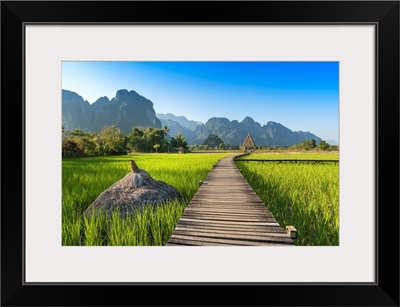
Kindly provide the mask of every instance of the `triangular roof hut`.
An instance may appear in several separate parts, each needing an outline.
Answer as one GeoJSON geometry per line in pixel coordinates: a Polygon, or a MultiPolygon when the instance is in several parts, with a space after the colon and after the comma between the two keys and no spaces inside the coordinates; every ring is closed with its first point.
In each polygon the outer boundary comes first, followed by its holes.
{"type": "Polygon", "coordinates": [[[242,146],[243,146],[244,150],[249,149],[254,149],[256,147],[255,143],[250,134],[248,134],[242,146]]]}

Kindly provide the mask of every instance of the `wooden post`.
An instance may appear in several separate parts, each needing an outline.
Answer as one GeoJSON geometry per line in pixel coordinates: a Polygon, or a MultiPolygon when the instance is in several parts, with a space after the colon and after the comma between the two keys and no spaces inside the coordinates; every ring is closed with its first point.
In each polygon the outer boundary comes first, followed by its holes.
{"type": "Polygon", "coordinates": [[[297,239],[297,230],[292,226],[286,226],[286,231],[292,239],[297,239]]]}

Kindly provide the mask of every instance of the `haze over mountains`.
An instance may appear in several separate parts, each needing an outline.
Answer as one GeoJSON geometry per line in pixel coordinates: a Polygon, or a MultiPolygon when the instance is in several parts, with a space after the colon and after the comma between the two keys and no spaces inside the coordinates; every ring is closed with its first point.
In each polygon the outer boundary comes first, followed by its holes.
{"type": "Polygon", "coordinates": [[[171,113],[164,114],[162,113],[157,113],[156,115],[161,121],[162,122],[171,122],[171,123],[175,122],[188,129],[193,131],[199,125],[203,124],[203,123],[199,121],[189,120],[184,116],[177,116],[171,113]]]}
{"type": "Polygon", "coordinates": [[[232,120],[222,117],[213,117],[203,123],[188,119],[184,116],[177,116],[170,113],[164,114],[156,112],[151,101],[132,90],[128,91],[124,89],[117,91],[115,97],[110,100],[106,97],[101,97],[92,105],[77,93],[62,89],[62,121],[66,130],[71,130],[78,128],[87,131],[98,132],[107,125],[116,125],[125,135],[129,134],[134,126],[161,128],[166,125],[170,130],[170,137],[180,133],[185,137],[189,144],[202,144],[209,134],[216,134],[223,140],[226,145],[241,145],[249,132],[257,145],[266,146],[291,146],[313,138],[318,143],[322,139],[309,132],[293,131],[279,123],[269,121],[262,125],[246,115],[242,121],[232,120]]]}

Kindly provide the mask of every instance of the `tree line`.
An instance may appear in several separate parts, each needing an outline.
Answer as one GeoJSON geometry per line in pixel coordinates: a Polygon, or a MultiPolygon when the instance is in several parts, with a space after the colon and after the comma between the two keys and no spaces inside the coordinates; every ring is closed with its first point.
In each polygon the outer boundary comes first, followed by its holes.
{"type": "Polygon", "coordinates": [[[326,151],[338,150],[338,146],[334,145],[330,145],[329,143],[324,140],[321,140],[317,145],[317,142],[313,139],[309,139],[311,140],[304,141],[296,145],[293,145],[289,148],[294,149],[303,150],[307,150],[305,151],[315,149],[326,151]]]}
{"type": "MultiPolygon", "coordinates": [[[[99,133],[81,130],[79,127],[69,131],[62,126],[62,156],[66,157],[103,156],[128,154],[132,152],[155,153],[202,151],[207,150],[240,150],[243,148],[239,145],[234,146],[227,145],[216,135],[212,134],[206,139],[202,145],[197,144],[189,146],[187,141],[183,135],[178,132],[176,136],[172,137],[169,134],[170,130],[166,125],[162,128],[146,127],[133,127],[130,133],[126,135],[118,128],[114,125],[104,127],[99,133]]],[[[339,146],[330,145],[325,141],[321,141],[317,144],[315,140],[311,139],[289,147],[289,149],[302,150],[309,150],[316,149],[325,151],[328,150],[337,150],[339,146]]],[[[266,146],[257,146],[253,149],[264,150],[273,150],[288,149],[288,147],[266,146]]]]}
{"type": "MultiPolygon", "coordinates": [[[[300,150],[305,151],[312,150],[333,151],[338,150],[338,146],[332,145],[323,140],[318,143],[313,139],[309,139],[298,144],[287,147],[288,146],[273,146],[269,145],[263,146],[255,146],[254,150],[289,150],[287,149],[296,150],[300,150]]],[[[234,145],[226,144],[220,139],[218,135],[214,134],[210,134],[204,142],[203,145],[191,145],[190,147],[193,151],[206,150],[244,150],[244,147],[241,145],[234,145]]]]}
{"type": "Polygon", "coordinates": [[[169,137],[169,129],[166,125],[162,128],[146,127],[133,127],[131,132],[127,135],[114,125],[103,127],[100,132],[96,133],[76,128],[69,131],[62,127],[62,157],[69,157],[98,156],[118,155],[127,154],[130,152],[141,152],[145,153],[156,152],[176,152],[180,150],[184,151],[189,149],[187,141],[183,135],[179,133],[174,137],[169,137]]]}

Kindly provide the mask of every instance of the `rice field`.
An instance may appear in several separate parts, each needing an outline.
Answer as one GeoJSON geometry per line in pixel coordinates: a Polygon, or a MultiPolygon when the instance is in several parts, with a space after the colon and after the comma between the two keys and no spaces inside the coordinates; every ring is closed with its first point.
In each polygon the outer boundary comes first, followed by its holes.
{"type": "MultiPolygon", "coordinates": [[[[200,153],[196,154],[140,154],[121,156],[62,159],[62,246],[80,246],[84,245],[105,246],[162,246],[168,241],[182,213],[198,189],[198,182],[203,180],[216,162],[223,157],[234,153],[200,153]],[[105,214],[87,217],[82,213],[98,196],[103,191],[130,172],[130,159],[134,159],[138,166],[148,172],[154,179],[163,181],[177,188],[182,196],[182,200],[169,203],[157,207],[146,206],[141,210],[137,210],[136,214],[123,219],[116,213],[109,218],[105,214]]],[[[296,245],[316,245],[333,246],[339,244],[339,163],[278,163],[236,162],[241,172],[281,225],[292,225],[297,228],[299,237],[295,242],[296,245]]],[[[241,159],[259,159],[338,160],[338,153],[288,153],[253,154],[241,157],[241,159]]]]}
{"type": "Polygon", "coordinates": [[[143,154],[120,156],[84,158],[75,158],[63,159],[62,164],[62,245],[67,246],[96,245],[94,246],[114,245],[121,246],[125,245],[136,246],[165,245],[185,207],[186,207],[197,190],[199,181],[203,180],[216,162],[230,153],[219,153],[217,154],[143,154]],[[175,187],[182,194],[182,200],[164,204],[158,207],[146,206],[136,214],[122,220],[116,213],[110,219],[103,214],[87,217],[82,213],[98,196],[102,192],[131,171],[130,164],[131,159],[135,160],[139,168],[146,170],[153,179],[163,181],[175,187]]]}
{"type": "MultiPolygon", "coordinates": [[[[237,161],[236,164],[253,189],[260,197],[281,225],[293,225],[298,231],[298,238],[295,242],[296,245],[313,245],[333,246],[339,244],[339,163],[275,163],[241,162],[237,161]]],[[[318,153],[281,153],[277,154],[253,154],[241,158],[246,159],[272,159],[277,160],[281,159],[338,160],[339,157],[337,153],[322,154],[318,153]]]]}

